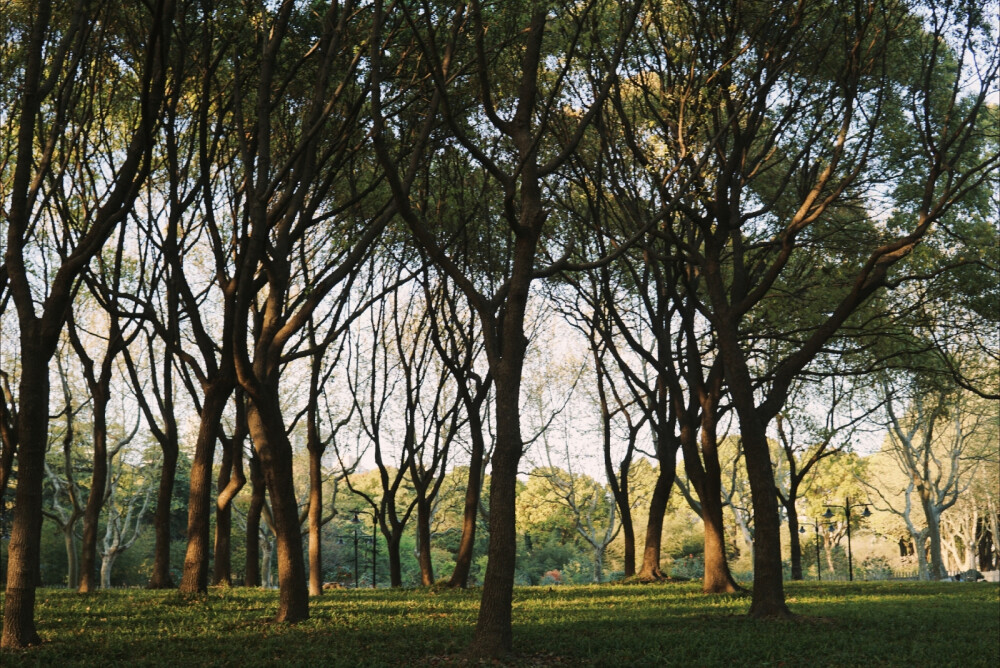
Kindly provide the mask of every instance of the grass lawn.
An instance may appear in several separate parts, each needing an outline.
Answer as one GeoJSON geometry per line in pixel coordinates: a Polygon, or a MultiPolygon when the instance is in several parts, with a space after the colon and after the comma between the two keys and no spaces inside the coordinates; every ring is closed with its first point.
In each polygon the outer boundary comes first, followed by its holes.
{"type": "MultiPolygon", "coordinates": [[[[839,583],[786,583],[789,605],[799,617],[793,621],[763,622],[747,619],[748,597],[704,596],[696,584],[518,588],[514,600],[515,665],[528,666],[812,666],[1000,666],[1000,584],[888,582],[839,583]]],[[[67,590],[39,589],[36,616],[45,643],[35,649],[0,654],[0,667],[35,666],[66,668],[73,666],[370,666],[453,665],[472,635],[480,591],[370,590],[336,590],[312,602],[310,620],[293,626],[271,623],[277,602],[276,591],[216,588],[203,598],[185,600],[175,591],[115,590],[83,596],[67,590]]]]}

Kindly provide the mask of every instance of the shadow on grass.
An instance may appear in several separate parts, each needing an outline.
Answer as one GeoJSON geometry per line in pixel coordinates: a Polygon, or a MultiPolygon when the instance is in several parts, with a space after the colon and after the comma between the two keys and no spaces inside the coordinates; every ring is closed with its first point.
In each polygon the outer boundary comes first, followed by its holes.
{"type": "MultiPolygon", "coordinates": [[[[577,666],[743,665],[828,666],[906,665],[994,666],[1000,664],[1000,589],[995,585],[860,583],[788,583],[788,601],[797,617],[787,621],[756,621],[746,616],[749,600],[739,595],[711,596],[701,594],[696,584],[641,587],[565,587],[516,589],[514,607],[516,654],[508,666],[572,665],[577,666]]],[[[311,602],[311,619],[292,626],[270,621],[276,609],[276,592],[232,589],[185,602],[176,592],[125,591],[81,598],[70,592],[42,591],[37,617],[46,645],[21,653],[5,653],[0,662],[4,668],[15,666],[296,666],[300,665],[353,666],[465,665],[457,657],[472,639],[480,592],[400,590],[335,591],[311,602]]]]}

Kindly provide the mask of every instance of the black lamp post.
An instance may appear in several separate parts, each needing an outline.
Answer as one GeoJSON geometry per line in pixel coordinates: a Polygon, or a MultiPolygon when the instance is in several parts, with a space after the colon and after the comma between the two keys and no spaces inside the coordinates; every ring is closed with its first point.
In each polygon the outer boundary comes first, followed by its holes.
{"type": "Polygon", "coordinates": [[[845,510],[845,515],[847,526],[848,552],[849,562],[849,580],[853,582],[853,569],[851,539],[851,527],[850,523],[851,517],[851,508],[864,507],[864,511],[861,513],[861,517],[868,518],[871,514],[866,504],[851,504],[849,498],[845,498],[845,505],[823,504],[828,510],[822,515],[828,520],[833,518],[834,514],[830,508],[840,508],[845,510]]]}
{"type": "MultiPolygon", "coordinates": [[[[813,522],[803,524],[811,524],[814,526],[815,534],[816,562],[817,566],[817,580],[821,580],[820,548],[819,545],[819,524],[818,520],[813,522]]],[[[799,531],[802,535],[806,533],[804,526],[800,526],[799,531]]]]}
{"type": "MultiPolygon", "coordinates": [[[[377,533],[377,516],[373,511],[371,514],[373,519],[371,540],[372,548],[372,588],[376,589],[377,533]]],[[[358,536],[358,528],[360,524],[359,514],[363,512],[359,510],[354,510],[351,522],[354,526],[355,536],[355,586],[358,587],[358,556],[357,552],[358,536]]]]}

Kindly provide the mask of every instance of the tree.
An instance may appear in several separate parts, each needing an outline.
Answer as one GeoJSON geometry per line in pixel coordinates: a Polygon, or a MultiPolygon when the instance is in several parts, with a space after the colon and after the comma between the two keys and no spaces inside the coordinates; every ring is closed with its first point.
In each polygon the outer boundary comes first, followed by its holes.
{"type": "Polygon", "coordinates": [[[563,267],[564,263],[546,267],[558,250],[549,247],[547,193],[555,171],[566,162],[591,124],[595,111],[609,91],[638,11],[638,3],[626,3],[603,14],[599,3],[540,3],[499,14],[497,6],[474,2],[447,13],[393,5],[394,13],[385,18],[380,1],[376,6],[374,24],[380,27],[386,18],[410,31],[378,33],[371,44],[374,146],[398,210],[420,246],[466,295],[482,328],[484,344],[495,387],[496,444],[491,462],[489,559],[477,628],[470,656],[504,656],[512,649],[511,605],[516,553],[515,494],[517,469],[522,453],[519,406],[521,376],[527,344],[523,326],[532,282],[563,267]],[[435,227],[435,211],[416,207],[411,188],[425,161],[424,156],[436,153],[446,137],[452,138],[497,194],[494,229],[478,228],[504,250],[506,265],[491,267],[499,279],[494,287],[478,280],[453,259],[448,232],[435,227]],[[383,100],[382,90],[386,75],[383,41],[395,47],[413,43],[428,89],[416,91],[420,114],[405,113],[389,118],[399,100],[383,100]],[[602,64],[603,75],[579,67],[588,60],[602,64]],[[574,88],[578,80],[591,88],[583,92],[574,88]]]}
{"type": "Polygon", "coordinates": [[[247,423],[267,484],[277,543],[280,596],[277,620],[292,622],[308,618],[308,594],[292,468],[292,449],[286,431],[279,391],[288,346],[337,288],[345,289],[394,213],[390,206],[365,206],[362,197],[374,188],[375,178],[358,151],[365,130],[357,120],[369,88],[360,66],[368,16],[357,4],[332,2],[320,13],[287,0],[276,7],[258,6],[248,18],[257,43],[238,55],[233,70],[253,79],[241,81],[250,95],[238,97],[234,120],[242,129],[237,135],[241,158],[242,182],[248,184],[241,198],[247,221],[239,236],[236,272],[236,325],[232,331],[236,377],[247,396],[247,423]],[[293,272],[293,259],[299,252],[311,257],[311,273],[293,272]],[[300,105],[276,104],[292,91],[299,96],[300,105]]]}
{"type": "Polygon", "coordinates": [[[102,356],[95,360],[83,338],[84,327],[77,323],[76,313],[81,309],[71,307],[68,318],[68,337],[80,362],[90,395],[92,422],[91,437],[93,448],[93,473],[83,518],[84,525],[81,553],[81,575],[78,589],[82,594],[97,590],[96,574],[96,560],[99,520],[105,502],[112,493],[110,471],[111,461],[134,436],[139,426],[138,419],[131,434],[109,446],[107,415],[112,395],[112,382],[117,360],[140,332],[137,328],[127,331],[119,316],[117,299],[124,274],[123,257],[126,227],[120,229],[117,245],[108,268],[105,258],[98,256],[99,271],[84,274],[94,300],[104,305],[103,311],[97,311],[97,318],[88,318],[90,337],[103,342],[102,356]],[[100,323],[101,316],[106,316],[108,322],[100,323]],[[100,334],[93,333],[106,330],[100,334]]]}
{"type": "Polygon", "coordinates": [[[999,159],[978,122],[1000,61],[986,45],[990,31],[972,7],[932,4],[919,17],[894,6],[826,13],[818,3],[784,3],[764,8],[727,3],[689,8],[692,24],[687,31],[699,47],[686,54],[705,113],[686,115],[691,123],[683,127],[664,119],[658,124],[658,140],[679,148],[680,164],[699,171],[698,184],[704,198],[687,205],[673,244],[703,285],[696,308],[711,324],[725,372],[725,380],[739,424],[753,500],[755,561],[752,617],[782,617],[790,614],[784,600],[778,509],[767,429],[786,403],[791,384],[870,296],[908,279],[905,272],[893,273],[952,207],[981,182],[999,159]],[[841,279],[822,287],[806,317],[788,321],[781,336],[786,344],[779,358],[764,366],[752,345],[756,326],[784,275],[840,247],[833,239],[849,240],[860,256],[846,255],[841,279]],[[858,197],[876,183],[905,184],[889,196],[898,209],[889,226],[872,226],[858,197]],[[897,112],[907,134],[917,139],[902,150],[918,172],[901,170],[899,144],[884,142],[886,113],[897,112]],[[888,68],[895,48],[917,52],[916,69],[894,80],[888,68]],[[907,111],[893,105],[899,89],[905,90],[907,111]],[[975,81],[969,90],[959,84],[968,74],[975,81]]]}
{"type": "Polygon", "coordinates": [[[3,272],[18,316],[21,374],[18,395],[18,473],[1,645],[5,649],[22,648],[40,642],[34,619],[35,583],[42,515],[41,510],[49,399],[48,367],[63,328],[77,278],[128,211],[148,173],[155,130],[162,106],[174,9],[172,1],[163,0],[117,13],[122,8],[105,5],[95,8],[86,3],[54,9],[48,0],[41,0],[33,6],[23,5],[4,13],[5,42],[23,43],[15,58],[20,62],[18,96],[4,117],[5,132],[17,136],[11,180],[4,186],[4,215],[7,225],[3,272]],[[68,233],[59,243],[48,274],[36,275],[28,256],[40,249],[38,233],[44,220],[58,220],[59,212],[50,211],[40,189],[72,179],[73,169],[88,162],[74,159],[102,149],[116,153],[115,171],[95,171],[103,180],[99,198],[76,212],[69,227],[53,226],[68,233]],[[100,146],[98,122],[113,111],[120,121],[114,147],[100,146]],[[85,95],[80,82],[120,82],[101,89],[109,95],[85,95]],[[134,49],[111,47],[125,35],[139,36],[134,49]],[[50,125],[39,120],[59,108],[50,125]]]}
{"type": "Polygon", "coordinates": [[[967,392],[957,392],[950,388],[929,388],[916,383],[911,393],[903,394],[898,387],[892,390],[887,382],[883,386],[887,396],[886,407],[890,433],[883,450],[904,478],[906,486],[899,497],[885,490],[887,481],[879,481],[868,487],[880,498],[882,507],[903,518],[915,544],[918,567],[922,579],[941,580],[946,574],[942,555],[941,514],[952,507],[968,489],[981,459],[1000,436],[996,416],[967,392]],[[919,505],[923,522],[917,520],[914,505],[919,505]],[[900,400],[907,402],[905,413],[901,413],[900,400]]]}
{"type": "Polygon", "coordinates": [[[100,588],[106,589],[111,587],[111,575],[114,564],[118,557],[133,546],[141,535],[152,492],[156,485],[156,477],[150,475],[149,466],[146,471],[136,470],[124,462],[122,457],[119,461],[118,472],[114,471],[113,462],[109,460],[109,467],[107,503],[107,516],[105,526],[105,533],[101,547],[100,588]]]}

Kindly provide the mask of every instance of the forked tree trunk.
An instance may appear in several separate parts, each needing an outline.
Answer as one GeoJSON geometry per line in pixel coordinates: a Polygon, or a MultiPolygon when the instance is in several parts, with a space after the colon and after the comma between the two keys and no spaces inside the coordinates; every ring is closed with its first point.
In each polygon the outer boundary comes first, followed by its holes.
{"type": "Polygon", "coordinates": [[[704,565],[703,592],[708,594],[733,593],[742,590],[731,574],[726,553],[721,484],[721,468],[718,457],[714,401],[703,402],[701,437],[701,452],[685,450],[685,468],[699,498],[704,534],[704,565]],[[712,415],[704,415],[707,409],[712,415]]]}
{"type": "Polygon", "coordinates": [[[246,480],[243,471],[243,444],[246,432],[246,419],[242,397],[237,397],[236,424],[231,438],[223,440],[223,460],[220,466],[216,507],[215,547],[214,552],[213,579],[214,584],[232,585],[231,547],[232,541],[232,501],[245,484],[246,480]]]}
{"type": "Polygon", "coordinates": [[[947,575],[942,558],[942,546],[940,526],[940,512],[931,506],[930,502],[922,501],[926,523],[926,530],[929,543],[930,556],[928,567],[928,578],[935,581],[944,579],[947,575]]]}
{"type": "Polygon", "coordinates": [[[392,531],[386,537],[387,553],[389,562],[390,580],[390,586],[394,588],[402,587],[401,566],[400,541],[402,536],[402,531],[392,531]]]}

